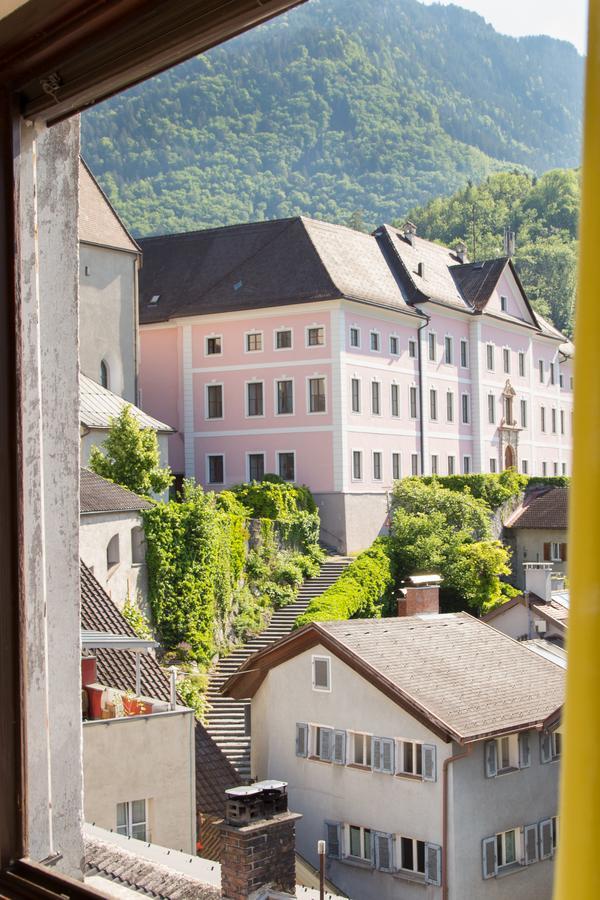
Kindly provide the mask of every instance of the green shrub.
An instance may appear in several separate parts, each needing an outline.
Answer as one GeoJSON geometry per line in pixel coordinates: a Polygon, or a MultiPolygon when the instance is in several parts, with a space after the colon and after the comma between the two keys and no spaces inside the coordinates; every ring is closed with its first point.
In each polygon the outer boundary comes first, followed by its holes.
{"type": "Polygon", "coordinates": [[[142,611],[138,599],[133,600],[128,596],[121,611],[123,616],[133,629],[138,638],[145,639],[153,639],[154,636],[148,620],[142,611]]]}
{"type": "Polygon", "coordinates": [[[305,486],[300,486],[281,481],[264,480],[260,482],[245,483],[234,486],[231,490],[237,498],[249,511],[252,518],[267,518],[275,520],[280,520],[292,519],[299,511],[316,512],[316,505],[309,489],[305,486]]]}
{"type": "Polygon", "coordinates": [[[568,476],[533,476],[528,479],[527,486],[529,488],[545,485],[556,487],[569,487],[571,478],[568,476]]]}
{"type": "Polygon", "coordinates": [[[181,700],[185,705],[194,710],[197,719],[204,722],[208,704],[206,696],[207,682],[207,677],[203,674],[190,674],[185,677],[177,681],[177,691],[181,700]]]}
{"type": "Polygon", "coordinates": [[[311,602],[305,613],[296,619],[295,628],[300,627],[314,621],[322,621],[348,619],[355,617],[380,617],[385,607],[387,599],[394,585],[393,567],[390,557],[390,547],[388,538],[378,538],[369,549],[361,553],[343,572],[337,581],[322,594],[311,602]]]}
{"type": "Polygon", "coordinates": [[[449,490],[461,493],[470,493],[472,497],[482,500],[493,510],[523,491],[528,481],[527,476],[521,475],[511,468],[497,474],[481,474],[438,476],[426,476],[404,479],[401,483],[414,480],[427,484],[436,483],[449,490]]]}

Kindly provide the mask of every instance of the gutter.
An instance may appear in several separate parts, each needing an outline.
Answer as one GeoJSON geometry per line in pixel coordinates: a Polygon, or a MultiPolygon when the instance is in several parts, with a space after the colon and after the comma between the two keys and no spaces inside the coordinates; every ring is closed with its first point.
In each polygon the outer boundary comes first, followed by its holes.
{"type": "Polygon", "coordinates": [[[418,336],[417,344],[418,372],[419,407],[420,425],[420,451],[421,475],[425,475],[425,426],[424,409],[423,386],[423,363],[422,340],[421,330],[430,324],[430,316],[426,313],[422,313],[424,320],[417,330],[418,336]]]}
{"type": "Polygon", "coordinates": [[[467,744],[465,749],[461,752],[445,759],[443,763],[443,786],[442,825],[443,829],[442,840],[442,900],[448,900],[447,850],[448,842],[448,772],[450,765],[457,761],[465,758],[469,756],[472,750],[473,744],[467,744]]]}

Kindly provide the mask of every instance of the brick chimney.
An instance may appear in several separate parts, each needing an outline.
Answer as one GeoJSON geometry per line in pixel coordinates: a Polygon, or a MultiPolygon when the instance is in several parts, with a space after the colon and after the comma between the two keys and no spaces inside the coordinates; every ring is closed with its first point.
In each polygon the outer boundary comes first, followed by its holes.
{"type": "Polygon", "coordinates": [[[463,242],[459,242],[454,249],[455,256],[456,256],[461,264],[465,264],[468,260],[467,253],[467,245],[463,242]]]}
{"type": "Polygon", "coordinates": [[[439,588],[441,581],[441,575],[431,573],[415,575],[408,578],[405,587],[399,592],[397,609],[399,618],[421,614],[439,614],[439,588]]]}
{"type": "Polygon", "coordinates": [[[414,240],[417,232],[417,228],[415,224],[410,221],[406,221],[402,227],[402,234],[405,239],[412,245],[414,245],[414,240]]]}
{"type": "Polygon", "coordinates": [[[221,867],[221,888],[223,900],[249,900],[260,895],[263,890],[269,889],[291,898],[296,897],[295,844],[295,823],[301,816],[288,810],[286,782],[264,781],[226,791],[226,807],[225,820],[219,825],[222,836],[221,867]]]}

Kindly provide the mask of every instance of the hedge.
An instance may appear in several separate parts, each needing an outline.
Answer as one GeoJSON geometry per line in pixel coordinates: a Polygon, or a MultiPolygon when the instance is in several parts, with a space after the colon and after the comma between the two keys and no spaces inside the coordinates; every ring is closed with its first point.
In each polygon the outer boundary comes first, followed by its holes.
{"type": "Polygon", "coordinates": [[[528,477],[518,473],[513,469],[508,469],[498,474],[481,474],[438,476],[422,476],[418,478],[423,482],[429,484],[435,481],[443,487],[456,492],[470,492],[473,497],[483,500],[493,511],[510,499],[516,496],[527,487],[528,477]]]}
{"type": "Polygon", "coordinates": [[[299,628],[314,621],[342,620],[357,617],[373,618],[381,616],[389,593],[394,584],[392,564],[389,553],[389,538],[378,538],[369,549],[361,553],[343,572],[335,583],[311,602],[305,613],[297,618],[294,627],[299,628]]]}

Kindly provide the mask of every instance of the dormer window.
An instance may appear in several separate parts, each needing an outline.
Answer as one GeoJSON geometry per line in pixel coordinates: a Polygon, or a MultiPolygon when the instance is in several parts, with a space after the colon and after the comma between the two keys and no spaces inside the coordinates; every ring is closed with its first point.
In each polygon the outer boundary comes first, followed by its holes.
{"type": "Polygon", "coordinates": [[[508,300],[506,296],[501,296],[500,299],[501,309],[503,312],[507,312],[508,302],[508,300]]]}

